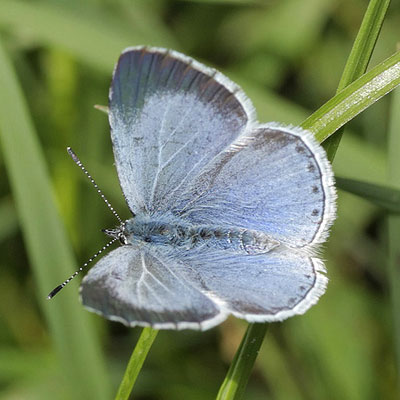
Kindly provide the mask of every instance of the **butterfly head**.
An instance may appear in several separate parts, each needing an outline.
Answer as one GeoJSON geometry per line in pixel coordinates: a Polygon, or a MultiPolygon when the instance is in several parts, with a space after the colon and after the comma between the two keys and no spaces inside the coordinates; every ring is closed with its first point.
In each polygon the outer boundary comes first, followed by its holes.
{"type": "Polygon", "coordinates": [[[126,230],[125,222],[122,222],[121,225],[116,228],[112,229],[102,229],[102,232],[111,237],[114,238],[118,239],[121,243],[123,245],[129,244],[127,238],[128,234],[126,230]]]}

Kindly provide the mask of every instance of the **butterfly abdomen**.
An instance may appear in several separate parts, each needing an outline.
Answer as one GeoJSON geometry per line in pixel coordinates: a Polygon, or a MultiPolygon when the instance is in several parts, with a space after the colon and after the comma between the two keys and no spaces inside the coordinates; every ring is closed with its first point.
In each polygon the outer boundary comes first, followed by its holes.
{"type": "Polygon", "coordinates": [[[255,254],[266,253],[279,245],[280,243],[261,232],[254,231],[241,228],[223,228],[216,226],[202,226],[193,228],[190,230],[193,246],[204,244],[212,248],[227,250],[233,253],[246,254],[255,254]]]}

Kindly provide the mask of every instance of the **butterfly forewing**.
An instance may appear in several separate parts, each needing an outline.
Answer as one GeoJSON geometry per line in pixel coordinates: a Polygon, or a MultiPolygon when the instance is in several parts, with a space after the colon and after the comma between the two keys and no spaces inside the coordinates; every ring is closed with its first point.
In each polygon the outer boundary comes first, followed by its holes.
{"type": "Polygon", "coordinates": [[[122,189],[129,206],[135,214],[141,211],[151,213],[168,210],[176,201],[187,186],[201,170],[216,155],[223,150],[243,132],[253,111],[251,103],[236,85],[216,71],[205,67],[188,57],[161,49],[136,48],[122,53],[115,70],[110,91],[110,115],[111,134],[117,170],[122,189]]]}

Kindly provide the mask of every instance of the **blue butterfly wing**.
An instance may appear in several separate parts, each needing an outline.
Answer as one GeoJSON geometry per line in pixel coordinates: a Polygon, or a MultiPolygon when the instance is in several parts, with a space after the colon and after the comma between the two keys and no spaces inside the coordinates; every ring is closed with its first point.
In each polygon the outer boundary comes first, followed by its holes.
{"type": "Polygon", "coordinates": [[[268,253],[256,255],[234,254],[206,247],[183,251],[178,249],[156,248],[150,245],[139,248],[130,245],[121,247],[111,252],[96,264],[83,279],[81,287],[81,299],[85,307],[109,319],[121,322],[129,326],[151,326],[157,329],[208,329],[220,323],[230,314],[254,322],[279,321],[304,312],[315,303],[325,290],[327,281],[322,261],[284,248],[275,249],[268,253]]]}
{"type": "Polygon", "coordinates": [[[255,255],[237,254],[230,254],[225,251],[212,251],[203,249],[175,254],[187,268],[182,270],[187,275],[186,279],[191,280],[223,310],[228,313],[252,322],[278,321],[304,312],[317,302],[319,298],[325,291],[327,280],[323,264],[320,260],[292,250],[280,247],[267,253],[255,255]]]}
{"type": "Polygon", "coordinates": [[[203,293],[201,288],[191,278],[184,275],[178,261],[150,246],[140,248],[130,245],[117,248],[101,259],[88,273],[82,281],[80,294],[83,305],[91,311],[95,312],[109,319],[121,322],[129,326],[152,326],[157,329],[206,329],[219,323],[226,318],[226,313],[213,301],[203,293]]]}
{"type": "Polygon", "coordinates": [[[215,70],[206,67],[192,59],[179,53],[163,49],[142,47],[129,49],[122,53],[114,72],[109,97],[109,116],[115,161],[121,186],[130,209],[135,214],[141,212],[153,213],[170,209],[189,184],[208,163],[244,131],[250,119],[254,119],[254,108],[239,87],[215,70]]]}
{"type": "Polygon", "coordinates": [[[192,181],[190,186],[173,208],[173,213],[194,224],[207,225],[218,225],[224,227],[238,227],[263,232],[282,243],[295,248],[312,246],[325,240],[329,228],[335,217],[335,192],[331,167],[321,146],[316,143],[311,134],[301,129],[270,125],[259,125],[237,140],[228,150],[221,153],[192,181]]]}

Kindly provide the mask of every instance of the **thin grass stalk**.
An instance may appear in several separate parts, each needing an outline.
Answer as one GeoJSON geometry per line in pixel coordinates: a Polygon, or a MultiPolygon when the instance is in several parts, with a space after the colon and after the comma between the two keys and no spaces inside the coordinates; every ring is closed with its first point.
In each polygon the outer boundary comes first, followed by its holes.
{"type": "MultiPolygon", "coordinates": [[[[362,23],[355,40],[350,54],[347,61],[337,89],[338,93],[365,73],[372,55],[375,45],[383,24],[390,1],[391,0],[371,0],[364,16],[362,23]]],[[[332,161],[335,155],[345,128],[341,128],[325,141],[323,145],[328,154],[328,158],[332,161]]]]}
{"type": "MultiPolygon", "coordinates": [[[[363,75],[366,71],[374,49],[378,37],[381,30],[386,13],[391,0],[371,0],[369,4],[358,33],[347,61],[336,92],[337,94],[363,75]]],[[[333,161],[335,155],[343,133],[343,128],[336,131],[334,136],[328,137],[320,140],[325,142],[323,145],[327,153],[329,161],[333,161]]],[[[303,123],[303,127],[307,128],[308,121],[313,117],[314,114],[303,123]]]]}
{"type": "Polygon", "coordinates": [[[231,364],[225,379],[219,390],[216,400],[234,400],[242,398],[244,392],[255,361],[266,334],[268,328],[268,324],[252,323],[248,327],[239,347],[231,364]]]}
{"type": "Polygon", "coordinates": [[[144,328],[141,334],[129,361],[122,380],[119,389],[115,398],[115,400],[127,400],[129,397],[135,383],[138,375],[149,351],[157,335],[158,331],[151,328],[144,328]]]}

